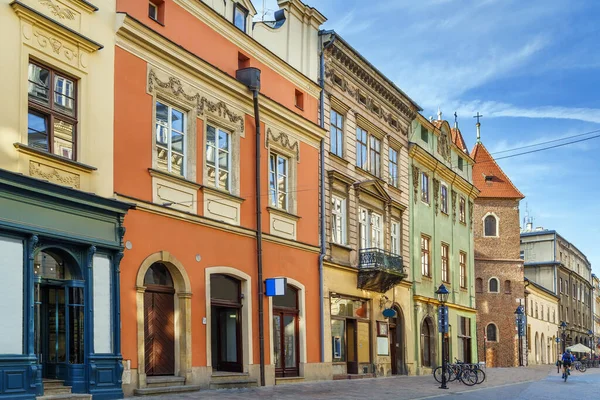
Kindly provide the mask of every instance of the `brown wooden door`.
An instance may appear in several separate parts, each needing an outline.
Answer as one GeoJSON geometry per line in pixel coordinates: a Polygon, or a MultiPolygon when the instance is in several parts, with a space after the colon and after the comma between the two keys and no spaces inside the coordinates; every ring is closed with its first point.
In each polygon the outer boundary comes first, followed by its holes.
{"type": "Polygon", "coordinates": [[[144,318],[145,340],[145,366],[146,374],[150,376],[163,375],[174,375],[175,356],[174,351],[174,290],[171,288],[159,287],[147,288],[144,295],[144,303],[145,313],[144,318]]]}
{"type": "Polygon", "coordinates": [[[358,374],[358,361],[357,330],[357,321],[352,319],[346,319],[346,341],[347,349],[346,347],[347,361],[347,374],[358,374]]]}
{"type": "Polygon", "coordinates": [[[391,369],[392,375],[398,375],[398,358],[397,360],[399,343],[397,341],[397,331],[395,325],[390,324],[390,330],[389,335],[391,339],[390,351],[391,361],[391,369]]]}

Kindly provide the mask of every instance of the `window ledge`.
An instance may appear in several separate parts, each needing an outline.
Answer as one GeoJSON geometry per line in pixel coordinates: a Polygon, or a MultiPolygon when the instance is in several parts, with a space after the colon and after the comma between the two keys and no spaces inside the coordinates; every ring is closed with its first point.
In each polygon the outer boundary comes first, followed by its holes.
{"type": "Polygon", "coordinates": [[[379,181],[382,185],[386,185],[387,183],[380,177],[373,174],[367,170],[364,169],[356,165],[354,166],[355,170],[360,173],[368,176],[379,181]]]}
{"type": "Polygon", "coordinates": [[[151,168],[147,169],[152,177],[159,177],[172,182],[177,183],[190,188],[194,189],[198,189],[202,188],[202,185],[192,181],[180,176],[164,171],[156,169],[151,168]]]}
{"type": "Polygon", "coordinates": [[[349,251],[353,251],[354,250],[353,248],[349,246],[344,244],[340,244],[335,242],[329,242],[331,246],[334,246],[339,248],[342,249],[349,251]]]}
{"type": "Polygon", "coordinates": [[[165,24],[157,19],[153,18],[149,16],[148,18],[152,21],[153,21],[158,24],[164,27],[165,27],[165,24]]]}
{"type": "Polygon", "coordinates": [[[90,173],[97,170],[97,168],[92,166],[75,161],[50,153],[37,149],[21,143],[14,143],[14,147],[21,153],[26,154],[30,156],[34,156],[49,161],[58,163],[64,166],[70,167],[80,171],[90,173]]]}
{"type": "Polygon", "coordinates": [[[201,186],[202,193],[203,192],[207,192],[215,195],[221,197],[225,198],[232,201],[240,204],[244,202],[246,198],[241,198],[223,190],[218,189],[211,186],[209,186],[203,185],[205,186],[201,186]]]}
{"type": "Polygon", "coordinates": [[[267,211],[274,214],[298,221],[301,217],[294,214],[288,212],[284,210],[272,207],[267,207],[267,211]]]}
{"type": "Polygon", "coordinates": [[[393,191],[399,193],[397,194],[402,194],[402,190],[398,187],[388,183],[387,186],[387,187],[393,191]]]}
{"type": "Polygon", "coordinates": [[[327,153],[329,154],[331,159],[336,160],[341,163],[346,164],[350,164],[350,161],[349,161],[338,155],[330,151],[327,153]]]}
{"type": "Polygon", "coordinates": [[[441,211],[440,211],[442,215],[446,216],[444,217],[449,217],[449,214],[447,212],[441,211]]]}

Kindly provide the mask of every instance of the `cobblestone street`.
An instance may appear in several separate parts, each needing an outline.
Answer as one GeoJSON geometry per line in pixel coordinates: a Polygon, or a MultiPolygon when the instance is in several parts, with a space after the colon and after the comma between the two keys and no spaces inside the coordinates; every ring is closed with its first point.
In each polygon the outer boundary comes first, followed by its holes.
{"type": "Polygon", "coordinates": [[[537,393],[546,393],[554,398],[563,385],[568,385],[570,395],[580,389],[582,394],[590,390],[590,384],[600,390],[600,369],[592,369],[583,374],[575,372],[566,384],[560,380],[560,375],[556,373],[556,368],[548,366],[535,366],[524,368],[488,368],[486,381],[482,384],[471,387],[455,382],[449,384],[449,390],[442,392],[431,375],[421,376],[318,382],[249,389],[207,390],[192,393],[149,397],[153,400],[180,399],[208,399],[231,400],[264,399],[382,399],[386,398],[398,400],[411,399],[440,398],[449,399],[453,398],[470,399],[506,399],[511,398],[526,399],[551,398],[549,397],[537,397],[537,393]]]}

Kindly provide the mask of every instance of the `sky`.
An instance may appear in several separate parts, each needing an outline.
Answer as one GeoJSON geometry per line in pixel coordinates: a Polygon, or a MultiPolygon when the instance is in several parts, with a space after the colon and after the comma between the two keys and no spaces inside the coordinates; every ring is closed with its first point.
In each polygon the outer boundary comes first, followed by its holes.
{"type": "MultiPolygon", "coordinates": [[[[457,112],[459,126],[470,150],[476,142],[475,115],[481,112],[481,140],[495,158],[541,148],[535,147],[509,152],[505,151],[556,139],[598,131],[578,138],[582,139],[600,134],[600,0],[588,0],[302,0],[329,18],[322,28],[334,30],[423,108],[422,115],[437,117],[438,106],[446,119],[453,123],[453,112],[457,112]]],[[[600,137],[571,145],[496,161],[526,198],[520,204],[521,222],[528,210],[535,226],[555,230],[582,251],[592,264],[592,271],[600,277],[600,213],[598,209],[600,194],[600,137]]],[[[278,9],[276,0],[264,0],[267,15],[278,9]]],[[[253,0],[260,14],[263,0],[253,0]]]]}

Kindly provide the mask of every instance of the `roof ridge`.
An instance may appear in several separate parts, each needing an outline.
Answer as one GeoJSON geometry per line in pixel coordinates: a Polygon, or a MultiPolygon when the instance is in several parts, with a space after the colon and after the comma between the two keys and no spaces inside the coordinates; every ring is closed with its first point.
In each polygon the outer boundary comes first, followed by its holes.
{"type": "Polygon", "coordinates": [[[490,161],[479,160],[478,162],[477,157],[489,157],[493,164],[492,165],[497,173],[501,174],[500,178],[504,178],[506,183],[515,192],[516,196],[513,195],[509,196],[505,194],[496,196],[485,196],[486,188],[484,187],[477,187],[480,191],[480,197],[514,198],[518,198],[521,199],[525,197],[513,183],[489,152],[483,143],[479,142],[475,144],[470,156],[475,160],[473,178],[475,184],[476,181],[480,181],[479,177],[476,177],[476,171],[477,167],[482,165],[484,162],[488,162],[490,161]],[[482,153],[479,154],[480,149],[482,153]]]}

